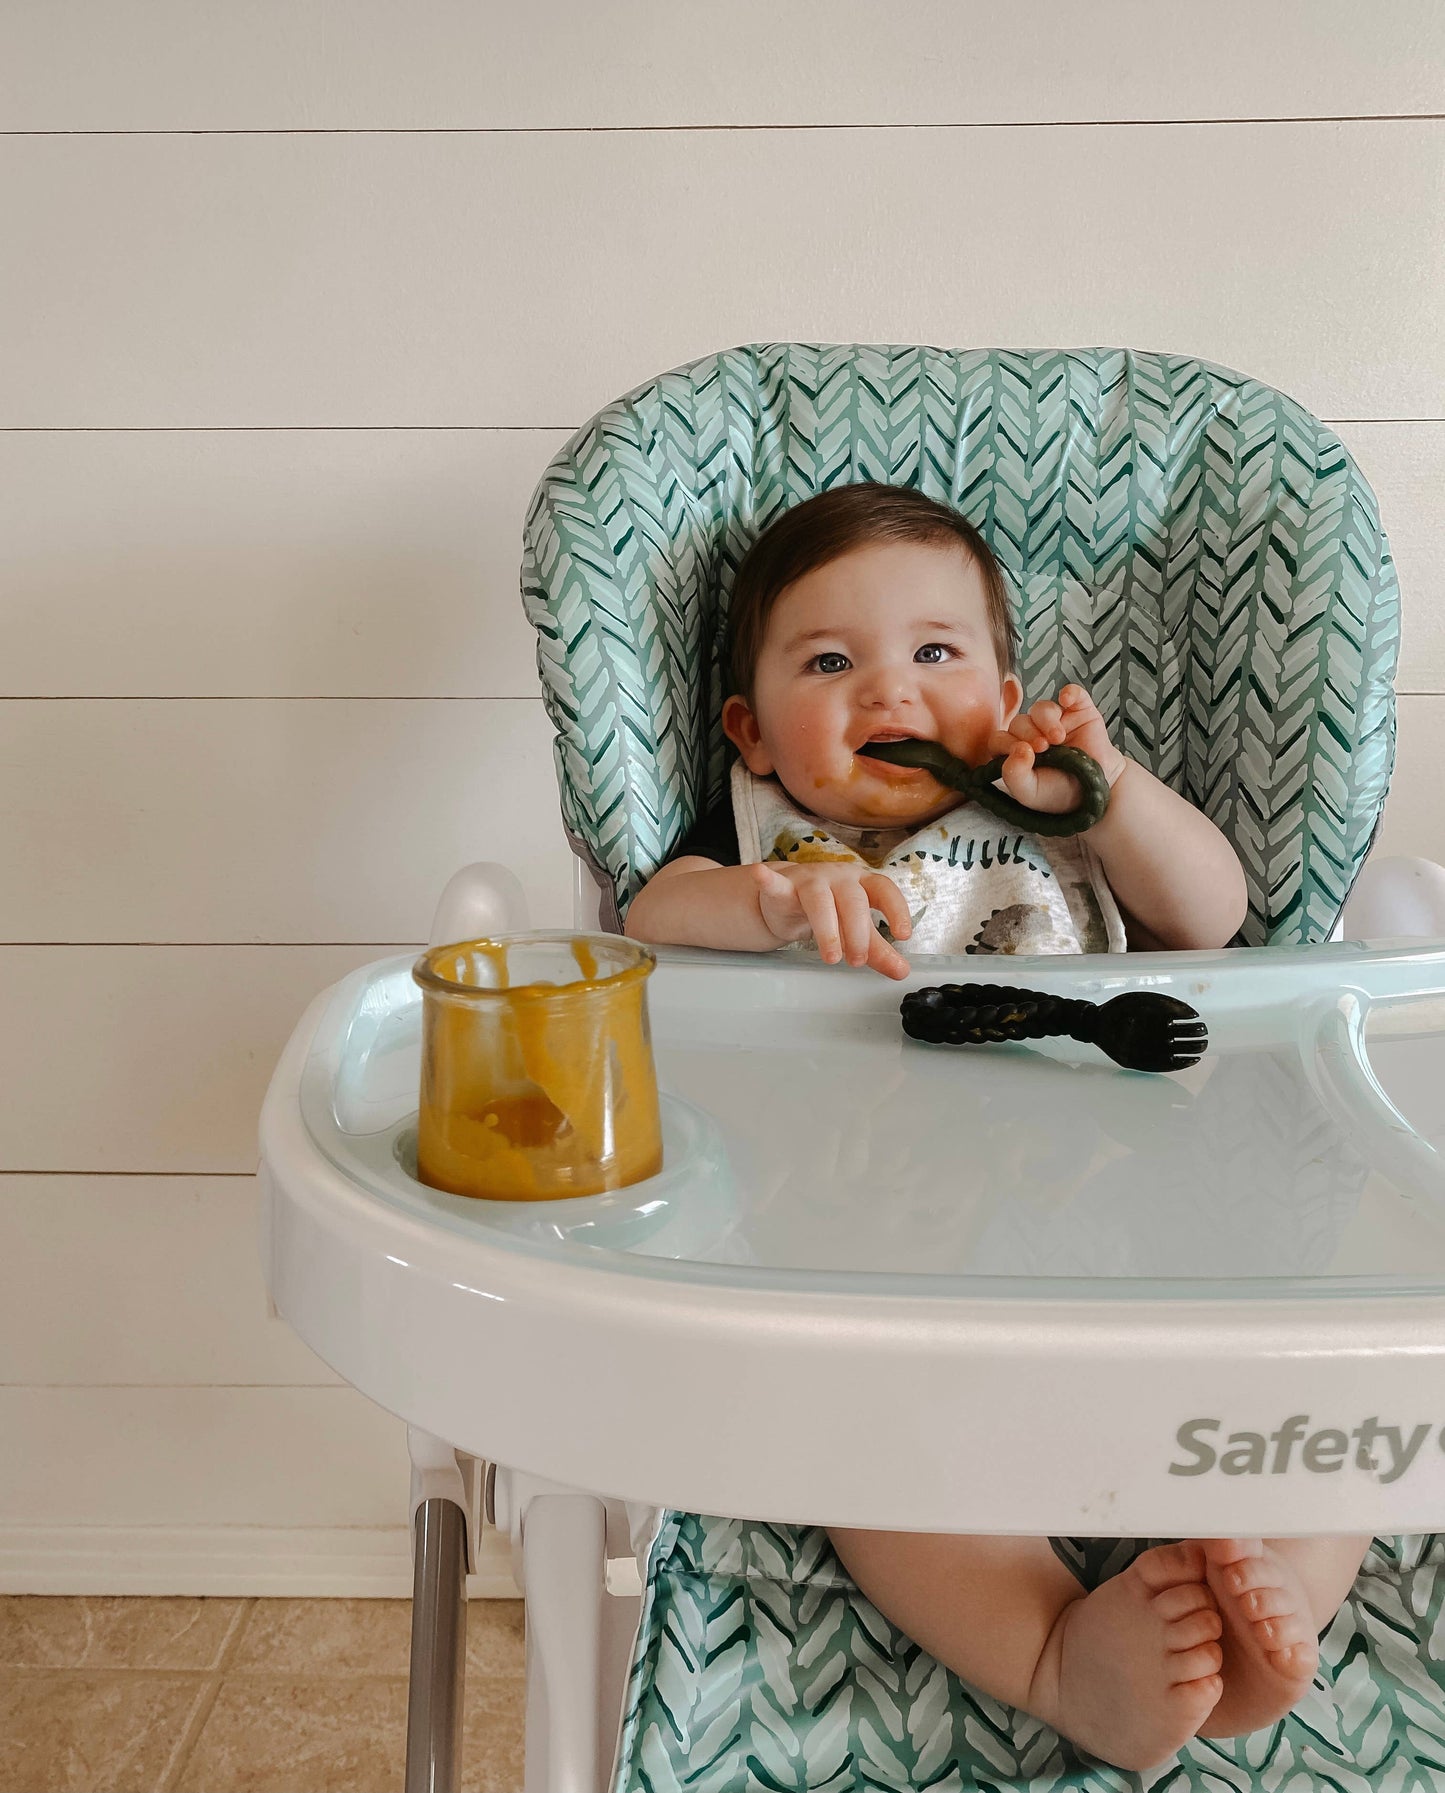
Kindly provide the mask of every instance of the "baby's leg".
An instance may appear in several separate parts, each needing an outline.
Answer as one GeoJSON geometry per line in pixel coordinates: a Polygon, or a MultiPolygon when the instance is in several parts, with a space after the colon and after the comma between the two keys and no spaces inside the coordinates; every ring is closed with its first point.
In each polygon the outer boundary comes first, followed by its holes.
{"type": "Polygon", "coordinates": [[[829,1536],[847,1571],[872,1602],[910,1638],[973,1685],[1008,1704],[1025,1708],[1043,1648],[1063,1609],[1086,1592],[1042,1537],[964,1536],[831,1529],[829,1536]]]}
{"type": "Polygon", "coordinates": [[[1318,1635],[1330,1624],[1351,1587],[1371,1538],[1366,1535],[1338,1535],[1326,1537],[1204,1540],[1207,1578],[1223,1622],[1224,1692],[1200,1731],[1208,1737],[1246,1734],[1276,1721],[1296,1704],[1312,1681],[1318,1662],[1318,1635]]]}
{"type": "Polygon", "coordinates": [[[1220,1619],[1205,1579],[1204,1551],[1196,1542],[1148,1549],[1120,1574],[1087,1594],[1043,1538],[919,1534],[835,1529],[828,1533],[845,1567],[863,1592],[901,1631],[973,1686],[1050,1724],[1082,1749],[1122,1769],[1146,1770],[1168,1760],[1199,1728],[1220,1696],[1220,1619]]]}

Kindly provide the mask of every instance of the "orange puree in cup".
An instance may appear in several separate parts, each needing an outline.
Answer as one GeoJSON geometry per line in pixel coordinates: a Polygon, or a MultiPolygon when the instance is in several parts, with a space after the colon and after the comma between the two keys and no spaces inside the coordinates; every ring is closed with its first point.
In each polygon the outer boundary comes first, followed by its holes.
{"type": "Polygon", "coordinates": [[[418,1133],[418,1176],[423,1183],[455,1193],[497,1199],[532,1200],[593,1194],[642,1180],[660,1170],[662,1153],[657,1093],[646,1004],[646,981],[655,961],[647,949],[623,938],[558,935],[521,935],[434,948],[419,959],[412,973],[424,992],[422,1080],[418,1133]],[[513,981],[518,956],[536,981],[513,981]]]}

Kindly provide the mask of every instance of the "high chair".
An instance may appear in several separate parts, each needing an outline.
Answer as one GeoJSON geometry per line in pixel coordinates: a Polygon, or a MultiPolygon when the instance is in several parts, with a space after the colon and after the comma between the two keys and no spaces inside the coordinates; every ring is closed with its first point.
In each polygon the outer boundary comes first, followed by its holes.
{"type": "MultiPolygon", "coordinates": [[[[578,859],[577,925],[608,928],[725,782],[723,648],[730,585],[744,549],[781,510],[832,484],[881,479],[951,501],[983,531],[1015,587],[1027,697],[1085,683],[1122,747],[1212,815],[1241,853],[1251,898],[1240,951],[978,963],[921,957],[907,985],[814,964],[662,948],[650,996],[665,1116],[663,1173],[613,1195],[549,1204],[468,1203],[415,1182],[419,1007],[407,957],[362,968],[311,1004],[275,1072],[261,1122],[266,1278],[281,1312],[336,1371],[409,1423],[417,1558],[407,1793],[456,1785],[465,1576],[485,1517],[509,1535],[528,1610],[527,1793],[889,1789],[1415,1788],[1445,1785],[1445,1541],[1429,1530],[1445,1512],[1445,1183],[1432,1139],[1445,1056],[1445,872],[1414,860],[1364,864],[1393,763],[1397,588],[1372,494],[1335,436],[1289,399],[1235,373],[1179,357],[1100,350],[1028,353],[785,344],[735,349],[665,375],[604,409],[547,468],[526,521],[522,585],[556,744],[563,819],[578,859]],[[1166,1768],[1133,1775],[1083,1757],[1044,1725],[968,1689],[884,1621],[832,1557],[822,1523],[1045,1535],[1090,1587],[1161,1537],[1379,1533],[1322,1649],[1316,1685],[1287,1719],[1247,1738],[1194,1741],[1166,1768]],[[960,1055],[901,1042],[896,1007],[905,987],[996,978],[1091,999],[1141,985],[1186,995],[1209,1020],[1211,1052],[1178,1079],[1115,1072],[1069,1042],[960,1055]]],[[[432,928],[434,944],[526,926],[516,878],[481,864],[451,881],[432,928]]]]}

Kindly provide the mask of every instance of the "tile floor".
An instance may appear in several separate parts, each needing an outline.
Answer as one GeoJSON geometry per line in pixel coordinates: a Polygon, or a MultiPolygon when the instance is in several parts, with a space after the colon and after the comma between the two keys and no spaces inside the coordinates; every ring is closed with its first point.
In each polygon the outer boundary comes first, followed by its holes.
{"type": "MultiPolygon", "coordinates": [[[[410,1601],[2,1596],[0,1600],[0,1793],[397,1793],[403,1782],[410,1601]]],[[[462,1785],[465,1793],[521,1793],[523,1729],[522,1602],[481,1600],[469,1603],[462,1785]]]]}

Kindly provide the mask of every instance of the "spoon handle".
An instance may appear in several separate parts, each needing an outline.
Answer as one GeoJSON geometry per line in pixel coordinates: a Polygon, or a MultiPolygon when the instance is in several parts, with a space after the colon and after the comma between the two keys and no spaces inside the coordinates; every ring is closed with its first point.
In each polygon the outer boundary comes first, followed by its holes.
{"type": "Polygon", "coordinates": [[[1030,809],[994,786],[1003,769],[1005,756],[997,756],[975,769],[954,757],[937,742],[912,740],[867,744],[857,751],[885,762],[927,770],[941,782],[984,806],[1006,823],[1036,835],[1060,837],[1075,834],[1094,826],[1108,810],[1110,786],[1100,764],[1079,749],[1063,745],[1051,746],[1035,755],[1035,764],[1067,772],[1078,780],[1082,789],[1081,803],[1072,811],[1056,814],[1030,809]]]}

